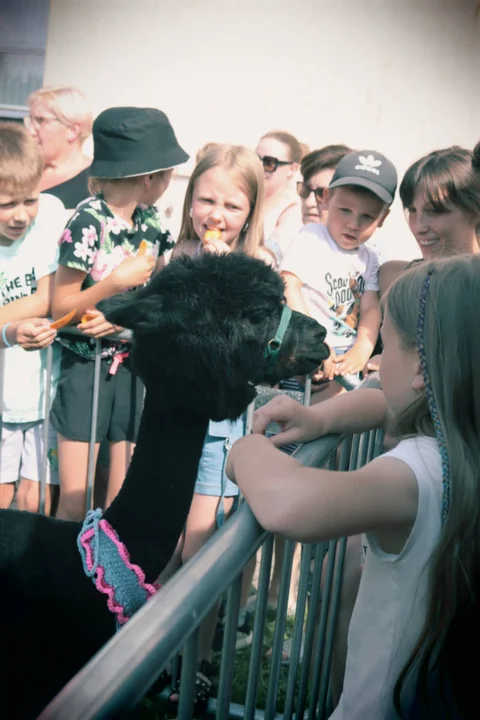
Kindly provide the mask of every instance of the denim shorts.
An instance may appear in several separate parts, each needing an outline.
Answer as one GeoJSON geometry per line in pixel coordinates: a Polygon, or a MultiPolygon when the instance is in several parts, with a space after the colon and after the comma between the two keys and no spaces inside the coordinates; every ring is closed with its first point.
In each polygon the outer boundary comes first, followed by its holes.
{"type": "Polygon", "coordinates": [[[239,492],[238,487],[228,479],[225,473],[225,467],[229,449],[234,442],[245,434],[245,415],[233,421],[226,420],[219,422],[210,421],[208,431],[204,443],[194,490],[197,494],[214,496],[219,498],[237,496],[239,492]]]}

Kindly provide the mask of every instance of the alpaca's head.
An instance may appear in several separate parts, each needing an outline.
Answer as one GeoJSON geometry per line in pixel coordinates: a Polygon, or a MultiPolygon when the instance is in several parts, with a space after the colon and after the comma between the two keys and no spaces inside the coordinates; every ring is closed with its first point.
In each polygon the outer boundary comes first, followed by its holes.
{"type": "Polygon", "coordinates": [[[279,348],[272,341],[277,334],[285,303],[283,282],[276,272],[263,262],[239,253],[220,255],[205,254],[196,258],[182,257],[174,260],[144,288],[106,300],[101,306],[110,322],[133,330],[134,340],[132,356],[135,369],[144,382],[149,393],[158,397],[159,407],[192,410],[215,420],[238,417],[255,397],[254,385],[264,381],[274,384],[283,378],[310,373],[330,354],[324,343],[325,329],[314,320],[299,313],[293,312],[279,348]]]}

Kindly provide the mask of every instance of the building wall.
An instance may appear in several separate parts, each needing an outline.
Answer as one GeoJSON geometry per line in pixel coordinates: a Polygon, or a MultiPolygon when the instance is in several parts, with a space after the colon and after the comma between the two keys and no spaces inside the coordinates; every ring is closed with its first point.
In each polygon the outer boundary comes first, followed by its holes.
{"type": "MultiPolygon", "coordinates": [[[[155,105],[167,112],[183,145],[192,154],[206,141],[228,141],[254,146],[259,135],[272,128],[287,129],[313,148],[332,142],[344,142],[354,147],[373,147],[392,157],[401,174],[413,160],[431,149],[456,143],[471,147],[480,137],[480,105],[477,76],[480,65],[480,18],[476,18],[477,0],[221,0],[175,0],[174,4],[158,0],[51,0],[44,83],[69,83],[86,91],[96,112],[115,104],[155,105]]],[[[411,255],[413,247],[398,202],[381,235],[386,248],[395,239],[395,255],[411,255]]]]}

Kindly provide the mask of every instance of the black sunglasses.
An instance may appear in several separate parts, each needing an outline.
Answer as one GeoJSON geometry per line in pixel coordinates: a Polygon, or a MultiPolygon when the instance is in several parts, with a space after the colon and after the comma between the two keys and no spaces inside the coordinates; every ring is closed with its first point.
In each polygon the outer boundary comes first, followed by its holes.
{"type": "Polygon", "coordinates": [[[297,192],[300,197],[305,200],[309,197],[312,192],[314,193],[317,202],[321,202],[323,198],[325,187],[318,187],[314,189],[310,188],[307,184],[299,180],[296,185],[297,192]]]}
{"type": "Polygon", "coordinates": [[[266,156],[262,157],[260,155],[258,156],[261,161],[263,165],[264,170],[271,173],[275,172],[279,166],[283,166],[287,165],[292,164],[293,161],[281,161],[274,157],[270,156],[266,156]]]}

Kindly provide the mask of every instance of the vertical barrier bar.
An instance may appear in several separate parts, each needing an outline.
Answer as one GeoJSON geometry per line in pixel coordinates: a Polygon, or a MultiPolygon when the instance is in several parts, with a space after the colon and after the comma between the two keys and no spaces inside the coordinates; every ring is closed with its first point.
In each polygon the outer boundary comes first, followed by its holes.
{"type": "Polygon", "coordinates": [[[44,410],[43,433],[43,450],[41,471],[40,478],[39,514],[45,515],[46,491],[46,482],[48,459],[49,431],[50,423],[50,407],[51,385],[53,358],[53,345],[49,345],[46,350],[45,384],[44,387],[44,410]]]}
{"type": "Polygon", "coordinates": [[[246,424],[245,435],[248,435],[252,433],[253,425],[253,420],[255,409],[255,399],[248,407],[246,413],[246,424]]]}
{"type": "Polygon", "coordinates": [[[298,692],[296,713],[296,717],[303,717],[306,701],[313,644],[314,630],[316,622],[317,606],[320,601],[322,570],[326,544],[322,542],[316,545],[312,584],[305,635],[305,643],[298,692]]]}
{"type": "Polygon", "coordinates": [[[233,676],[233,670],[235,655],[235,647],[238,624],[238,619],[240,604],[240,597],[242,582],[242,572],[241,572],[230,587],[228,592],[226,616],[219,682],[219,689],[217,703],[216,720],[223,720],[229,716],[229,706],[231,697],[233,676]]]}
{"type": "Polygon", "coordinates": [[[247,685],[246,691],[244,716],[245,720],[254,720],[256,713],[256,703],[258,688],[258,683],[260,675],[263,643],[263,637],[265,625],[269,584],[273,553],[273,548],[274,536],[270,534],[266,537],[262,550],[262,554],[257,592],[256,608],[247,685]]]}
{"type": "Polygon", "coordinates": [[[272,650],[270,673],[266,702],[265,713],[265,720],[272,720],[275,716],[275,710],[277,698],[285,629],[288,604],[288,598],[295,545],[293,541],[289,540],[285,540],[285,548],[277,610],[274,638],[272,650]]]}
{"type": "MultiPolygon", "coordinates": [[[[330,674],[336,625],[340,603],[345,557],[346,552],[347,538],[342,538],[338,543],[339,550],[333,589],[328,618],[328,623],[325,646],[321,668],[321,674],[319,668],[320,688],[318,709],[322,719],[325,712],[327,700],[327,696],[330,683],[330,674]]],[[[313,714],[317,699],[312,697],[310,706],[313,714]]],[[[317,656],[319,660],[320,652],[317,656]]]]}
{"type": "Polygon", "coordinates": [[[183,652],[179,698],[179,704],[177,718],[180,720],[189,720],[193,717],[196,676],[198,664],[199,640],[199,627],[197,627],[186,641],[183,652]]]}
{"type": "Polygon", "coordinates": [[[101,341],[97,339],[95,343],[94,377],[91,422],[91,428],[88,452],[87,481],[86,485],[85,514],[93,507],[93,497],[95,470],[95,451],[96,437],[97,417],[99,397],[100,371],[101,367],[101,341]]]}
{"type": "Polygon", "coordinates": [[[291,650],[289,670],[284,708],[284,716],[285,720],[290,720],[293,712],[297,679],[298,668],[301,660],[302,640],[304,633],[304,626],[306,605],[310,575],[310,571],[312,558],[312,551],[315,546],[305,544],[302,549],[301,568],[294,627],[291,650]]]}
{"type": "Polygon", "coordinates": [[[304,392],[304,398],[303,402],[304,406],[309,407],[311,402],[311,390],[312,380],[311,375],[307,375],[306,378],[304,392]]]}

